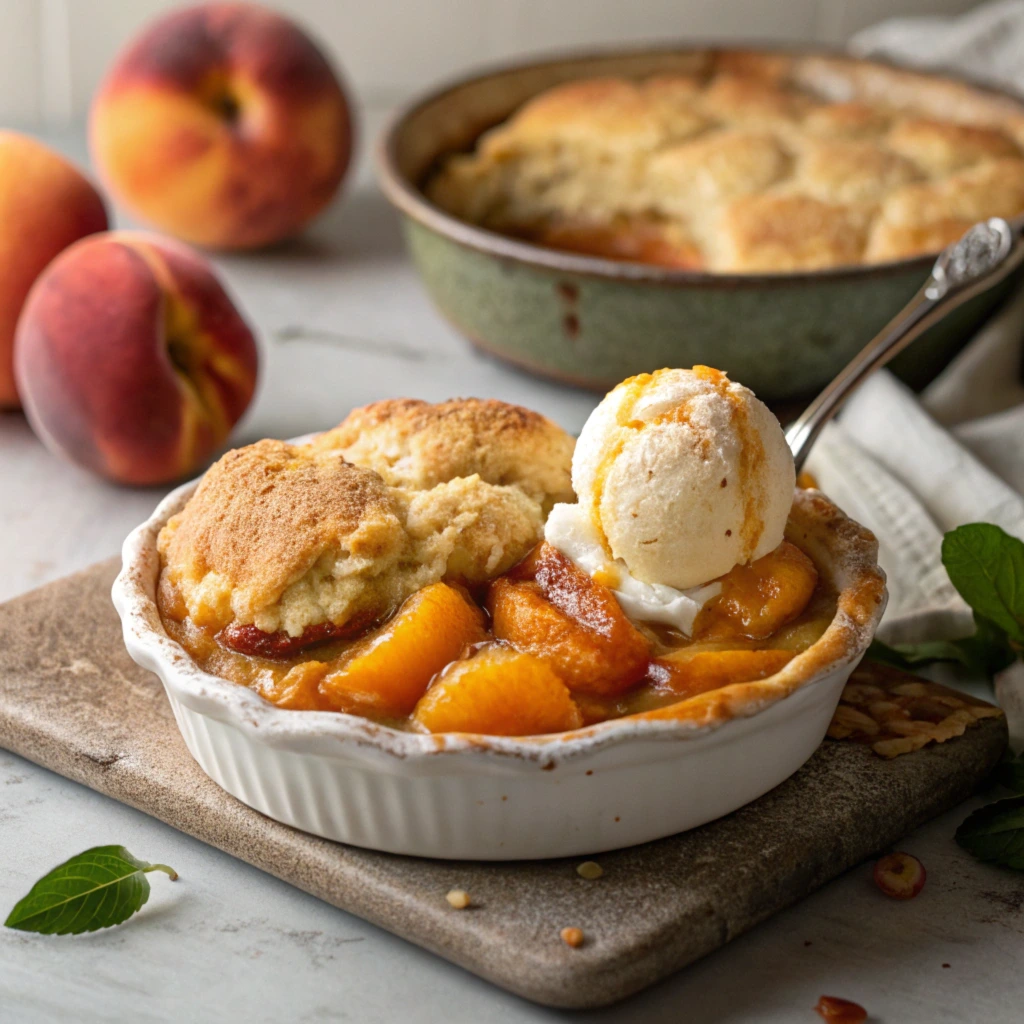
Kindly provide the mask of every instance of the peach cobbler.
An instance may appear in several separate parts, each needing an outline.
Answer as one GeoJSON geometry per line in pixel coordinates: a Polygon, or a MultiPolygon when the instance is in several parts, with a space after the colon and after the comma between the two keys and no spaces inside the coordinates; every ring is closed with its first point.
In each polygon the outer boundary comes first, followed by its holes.
{"type": "Polygon", "coordinates": [[[768,678],[820,637],[834,616],[836,599],[808,556],[784,536],[794,485],[793,463],[779,424],[751,392],[706,366],[631,377],[605,397],[585,425],[578,442],[542,415],[495,400],[384,401],[354,411],[336,428],[301,446],[268,440],[228,453],[210,470],[186,505],[160,532],[159,608],[167,631],[205,670],[252,689],[283,709],[349,712],[395,727],[424,731],[519,735],[549,733],[666,706],[725,685],[768,678]]]}
{"type": "Polygon", "coordinates": [[[639,80],[619,77],[573,80],[541,92],[475,141],[472,151],[450,155],[425,183],[425,194],[442,209],[467,222],[556,249],[675,268],[726,273],[792,271],[885,262],[936,251],[958,239],[976,221],[993,216],[1011,218],[1024,213],[1024,108],[957,83],[825,58],[724,52],[692,57],[692,73],[662,74],[639,80]]]}

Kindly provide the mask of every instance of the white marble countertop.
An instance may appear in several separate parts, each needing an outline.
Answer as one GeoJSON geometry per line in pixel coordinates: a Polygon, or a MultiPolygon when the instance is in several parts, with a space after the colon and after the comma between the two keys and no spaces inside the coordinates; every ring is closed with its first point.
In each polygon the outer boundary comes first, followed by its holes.
{"type": "MultiPolygon", "coordinates": [[[[920,897],[908,903],[891,902],[875,890],[866,864],[701,962],[631,1000],[599,1013],[565,1014],[527,1004],[418,949],[141,814],[0,750],[0,918],[47,868],[92,845],[121,842],[140,858],[172,864],[182,875],[178,883],[154,876],[152,901],[121,928],[76,938],[39,937],[0,928],[0,1020],[21,1022],[306,1021],[508,1024],[525,1021],[813,1022],[817,997],[827,993],[860,1001],[878,1022],[1018,1022],[1024,1005],[1024,877],[975,863],[951,841],[967,805],[915,832],[900,845],[923,859],[930,880],[920,897]]],[[[399,393],[436,400],[453,395],[494,396],[531,405],[577,431],[595,402],[595,396],[535,380],[474,353],[433,311],[403,252],[398,225],[363,166],[348,195],[301,241],[268,253],[214,260],[261,339],[263,359],[259,396],[233,440],[291,436],[333,425],[354,405],[399,393]]],[[[117,489],[55,459],[40,446],[20,415],[0,415],[0,601],[117,552],[124,534],[152,509],[160,492],[117,489]]],[[[49,140],[81,161],[84,153],[80,133],[49,140]]]]}

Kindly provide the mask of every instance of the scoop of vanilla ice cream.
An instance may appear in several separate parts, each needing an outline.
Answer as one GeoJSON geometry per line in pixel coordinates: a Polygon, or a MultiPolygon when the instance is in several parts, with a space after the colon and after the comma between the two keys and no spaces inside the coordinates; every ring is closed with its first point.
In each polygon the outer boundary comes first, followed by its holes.
{"type": "Polygon", "coordinates": [[[586,422],[575,448],[571,478],[582,511],[588,514],[607,553],[623,562],[634,579],[682,590],[697,587],[771,551],[781,543],[793,496],[796,475],[792,456],[779,421],[753,393],[712,368],[697,366],[691,370],[667,369],[627,379],[604,398],[586,422]]]}

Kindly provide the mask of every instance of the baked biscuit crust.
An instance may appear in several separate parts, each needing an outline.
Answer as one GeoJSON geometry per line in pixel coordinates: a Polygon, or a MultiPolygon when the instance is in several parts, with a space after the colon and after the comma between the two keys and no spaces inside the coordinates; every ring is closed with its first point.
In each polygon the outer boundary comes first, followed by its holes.
{"type": "Polygon", "coordinates": [[[337,451],[350,461],[374,470],[391,486],[423,490],[459,478],[476,475],[486,484],[516,487],[548,509],[557,501],[573,501],[570,470],[574,440],[552,421],[530,409],[492,399],[454,399],[435,404],[403,398],[380,401],[352,411],[340,425],[312,442],[319,451],[337,451]]]}
{"type": "Polygon", "coordinates": [[[267,608],[276,604],[325,557],[348,562],[351,570],[390,566],[401,556],[406,538],[399,510],[383,481],[371,471],[354,466],[338,456],[270,439],[228,453],[207,472],[186,508],[170,520],[159,536],[159,548],[170,581],[179,589],[195,624],[222,627],[233,621],[252,624],[267,608]]]}
{"type": "Polygon", "coordinates": [[[868,212],[864,206],[832,204],[801,194],[765,194],[739,199],[723,211],[717,242],[721,261],[739,272],[764,272],[808,269],[823,266],[861,263],[867,240],[868,212]]]}
{"type": "Polygon", "coordinates": [[[570,81],[536,95],[504,122],[478,138],[474,151],[449,157],[425,183],[425,195],[447,212],[483,227],[565,251],[676,268],[726,273],[805,271],[899,259],[934,251],[958,237],[961,220],[1024,215],[1024,199],[1001,180],[994,195],[971,205],[971,218],[960,212],[964,205],[952,195],[962,174],[984,176],[993,168],[1024,160],[1024,106],[958,82],[847,59],[738,51],[694,53],[696,73],[636,79],[608,77],[570,81]],[[888,203],[915,184],[926,190],[933,208],[916,219],[890,216],[888,203]],[[774,226],[776,210],[793,209],[799,218],[786,239],[774,226]],[[771,232],[770,247],[750,242],[771,232]]]}
{"type": "Polygon", "coordinates": [[[275,636],[277,647],[324,626],[351,627],[385,617],[414,592],[443,579],[472,584],[488,581],[517,563],[540,539],[547,510],[557,501],[572,500],[570,473],[573,439],[554,423],[529,410],[497,401],[454,400],[436,405],[402,398],[356,410],[337,428],[303,446],[268,440],[228,453],[209,470],[185,509],[170,520],[160,534],[162,608],[169,614],[189,617],[195,625],[236,634],[241,626],[275,636]]]}

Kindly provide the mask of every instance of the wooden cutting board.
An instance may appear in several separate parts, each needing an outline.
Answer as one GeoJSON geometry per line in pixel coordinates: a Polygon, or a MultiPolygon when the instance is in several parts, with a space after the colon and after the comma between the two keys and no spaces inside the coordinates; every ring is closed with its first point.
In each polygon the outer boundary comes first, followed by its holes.
{"type": "Polygon", "coordinates": [[[180,737],[158,680],[128,659],[108,593],[118,566],[113,559],[0,606],[0,746],[140,810],[438,954],[517,994],[556,1007],[594,1007],[620,1000],[705,955],[968,796],[999,758],[1006,741],[1004,719],[987,719],[954,741],[886,762],[864,747],[828,740],[795,776],[751,805],[700,830],[598,857],[605,873],[597,882],[578,878],[575,860],[493,864],[432,861],[371,852],[313,837],[268,819],[232,798],[207,778],[191,758],[180,737]],[[444,896],[453,886],[470,891],[474,908],[461,912],[450,909],[444,896]],[[584,929],[584,946],[572,950],[559,939],[559,930],[570,924],[584,929]]]}

